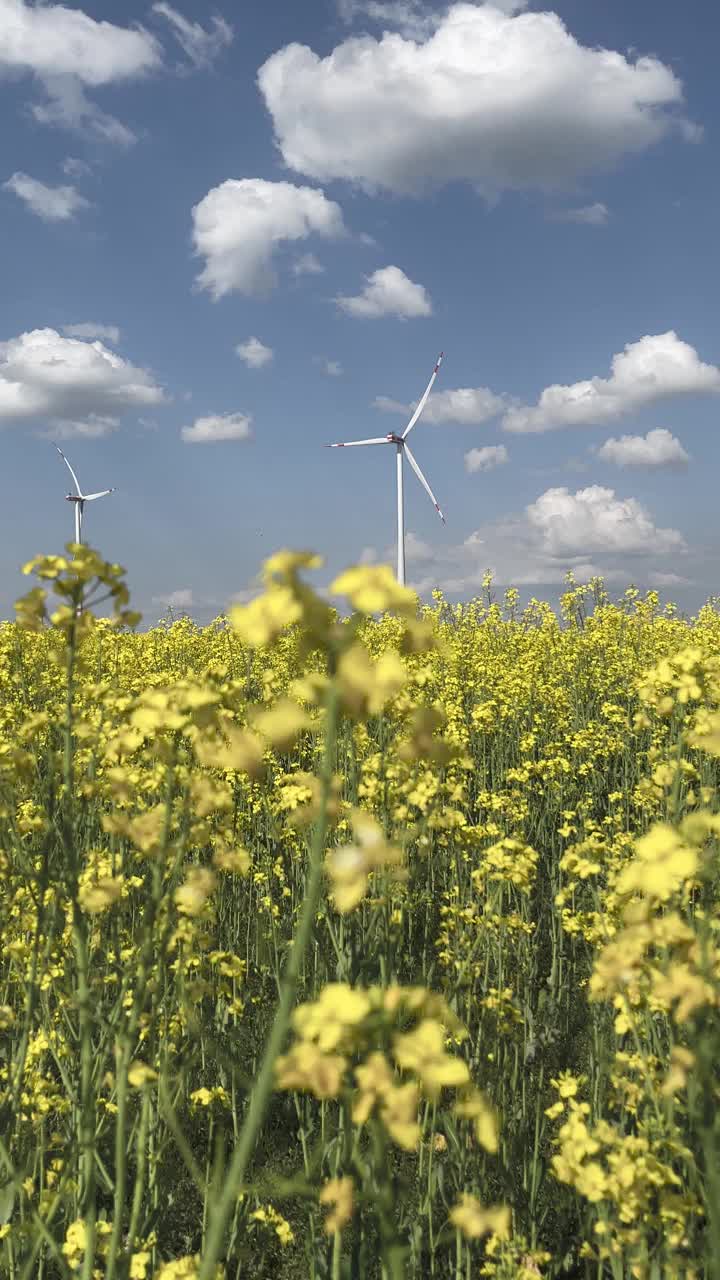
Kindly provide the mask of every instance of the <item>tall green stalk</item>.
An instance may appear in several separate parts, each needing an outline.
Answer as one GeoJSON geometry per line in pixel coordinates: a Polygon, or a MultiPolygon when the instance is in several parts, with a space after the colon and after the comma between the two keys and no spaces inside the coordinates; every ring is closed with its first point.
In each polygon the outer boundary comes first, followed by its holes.
{"type": "Polygon", "coordinates": [[[332,684],[327,704],[325,748],[321,773],[321,792],[318,819],[311,847],[306,888],[297,929],[283,974],[277,1008],[255,1083],[251,1092],[246,1116],[226,1174],[223,1190],[211,1212],[205,1247],[196,1280],[211,1280],[222,1251],[227,1225],[234,1210],[265,1116],[274,1084],[275,1062],[282,1049],[289,1025],[303,962],[313,931],[322,888],[324,853],[328,806],[335,754],[338,712],[338,695],[336,687],[332,684]]]}

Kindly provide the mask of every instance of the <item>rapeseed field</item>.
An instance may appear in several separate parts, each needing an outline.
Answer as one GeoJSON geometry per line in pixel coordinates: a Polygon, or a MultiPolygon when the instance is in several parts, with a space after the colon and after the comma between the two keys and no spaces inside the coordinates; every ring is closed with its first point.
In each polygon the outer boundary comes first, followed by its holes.
{"type": "Polygon", "coordinates": [[[156,1280],[312,1277],[316,1280],[509,1277],[643,1278],[720,1277],[719,896],[720,617],[712,601],[690,620],[633,589],[611,604],[600,581],[568,584],[558,612],[509,590],[496,601],[490,576],[479,600],[425,607],[382,566],[347,570],[330,587],[338,612],[309,583],[316,556],[282,551],[265,562],[263,594],[203,629],[185,619],[139,632],[121,569],[75,543],[62,557],[40,557],[25,568],[37,581],[0,632],[0,1272],[11,1280],[156,1280]]]}

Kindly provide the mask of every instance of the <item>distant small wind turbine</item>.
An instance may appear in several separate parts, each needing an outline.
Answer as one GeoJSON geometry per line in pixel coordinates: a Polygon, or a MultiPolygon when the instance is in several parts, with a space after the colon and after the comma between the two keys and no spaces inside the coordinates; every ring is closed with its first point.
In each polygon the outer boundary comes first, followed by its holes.
{"type": "Polygon", "coordinates": [[[80,544],[82,540],[82,522],[85,502],[94,500],[108,495],[117,489],[112,488],[89,494],[82,493],[77,477],[70,463],[60,448],[56,445],[57,450],[69,470],[76,488],[76,494],[66,494],[66,500],[75,504],[75,541],[80,544]]]}
{"type": "Polygon", "coordinates": [[[420,417],[440,368],[444,355],[441,351],[427,387],[402,435],[391,433],[384,437],[371,438],[362,440],[336,443],[325,446],[335,448],[368,445],[394,444],[396,449],[397,497],[397,577],[400,584],[405,586],[405,539],[404,516],[403,455],[407,456],[408,461],[431,500],[441,520],[445,523],[445,518],[426,479],[406,442],[406,438],[420,417]]]}

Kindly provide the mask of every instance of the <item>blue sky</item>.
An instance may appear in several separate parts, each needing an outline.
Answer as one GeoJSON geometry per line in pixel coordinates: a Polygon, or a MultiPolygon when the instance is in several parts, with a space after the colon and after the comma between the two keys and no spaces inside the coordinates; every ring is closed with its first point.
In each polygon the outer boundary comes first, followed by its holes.
{"type": "Polygon", "coordinates": [[[59,550],[73,532],[67,474],[52,442],[64,449],[87,490],[117,486],[117,492],[86,509],[85,539],[127,567],[134,601],[150,622],[171,601],[204,622],[251,589],[262,558],[281,546],[316,549],[327,557],[322,582],[351,562],[395,558],[394,456],[388,449],[325,450],[323,443],[400,431],[443,348],[445,361],[411,445],[448,519],[444,527],[411,472],[406,472],[407,579],[425,595],[437,584],[454,600],[477,595],[485,569],[528,595],[555,599],[566,571],[604,574],[614,596],[634,581],[693,611],[716,590],[719,366],[716,314],[719,278],[716,53],[720,16],[701,0],[679,7],[664,0],[534,3],[428,5],[418,0],[325,0],[313,5],[196,3],[53,5],[0,0],[0,82],[4,127],[0,141],[0,439],[5,487],[0,520],[0,616],[26,586],[17,569],[32,554],[59,550]]]}

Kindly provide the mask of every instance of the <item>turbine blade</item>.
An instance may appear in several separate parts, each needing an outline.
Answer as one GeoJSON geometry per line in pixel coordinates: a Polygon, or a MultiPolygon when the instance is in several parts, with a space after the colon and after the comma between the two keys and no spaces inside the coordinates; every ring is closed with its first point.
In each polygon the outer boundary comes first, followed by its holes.
{"type": "Polygon", "coordinates": [[[77,495],[81,496],[81,491],[77,477],[71,465],[59,446],[55,445],[58,452],[68,468],[75,484],[77,495]]]}
{"type": "Polygon", "coordinates": [[[324,447],[331,447],[335,448],[340,447],[347,447],[365,445],[383,444],[388,443],[387,437],[380,437],[361,440],[342,442],[329,444],[324,447]]]}
{"type": "Polygon", "coordinates": [[[407,436],[417,421],[424,407],[440,368],[444,353],[441,352],[434,368],[432,375],[423,395],[416,408],[402,436],[403,439],[407,436]]]}
{"type": "Polygon", "coordinates": [[[116,491],[115,487],[87,495],[82,495],[84,501],[92,500],[106,496],[115,491],[116,491]]]}
{"type": "Polygon", "coordinates": [[[405,445],[404,451],[412,468],[431,499],[443,523],[445,523],[445,518],[429,485],[418,464],[410,450],[409,446],[405,445]]]}

